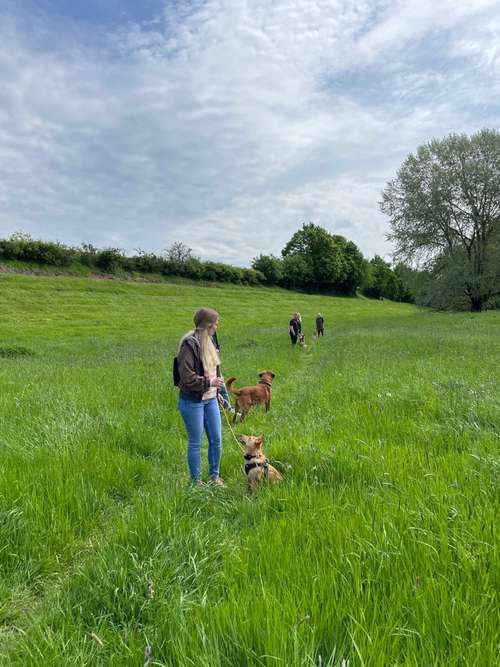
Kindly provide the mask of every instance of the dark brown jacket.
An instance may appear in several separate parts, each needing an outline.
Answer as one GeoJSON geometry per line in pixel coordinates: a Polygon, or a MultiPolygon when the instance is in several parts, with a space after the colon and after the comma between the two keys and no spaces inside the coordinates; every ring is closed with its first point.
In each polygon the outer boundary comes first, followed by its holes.
{"type": "MultiPolygon", "coordinates": [[[[181,397],[197,401],[201,401],[203,394],[210,388],[210,381],[209,377],[205,375],[201,357],[200,343],[197,336],[194,334],[184,340],[177,355],[178,368],[180,377],[179,386],[181,397]]],[[[217,376],[220,377],[220,367],[217,365],[217,376]]]]}

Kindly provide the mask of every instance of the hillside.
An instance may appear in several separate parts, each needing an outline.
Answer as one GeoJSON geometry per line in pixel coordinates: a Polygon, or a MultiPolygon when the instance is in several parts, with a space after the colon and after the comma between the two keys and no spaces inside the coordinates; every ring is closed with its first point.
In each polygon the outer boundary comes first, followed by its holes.
{"type": "Polygon", "coordinates": [[[0,274],[0,663],[8,665],[142,665],[148,645],[156,665],[283,665],[494,664],[497,656],[495,577],[495,517],[498,513],[498,448],[500,432],[499,313],[436,313],[388,301],[310,296],[277,289],[99,281],[81,278],[0,274]],[[219,310],[223,372],[238,377],[236,385],[253,384],[260,369],[271,368],[276,374],[271,412],[253,411],[236,433],[264,434],[267,454],[286,475],[283,485],[247,495],[241,455],[225,422],[222,470],[228,488],[190,488],[187,478],[184,428],[176,408],[177,393],[171,382],[171,361],[181,335],[190,327],[193,312],[204,304],[219,310]],[[286,326],[293,310],[303,313],[308,349],[291,349],[286,326]],[[311,336],[315,315],[320,310],[325,318],[325,338],[316,343],[311,336]]]}

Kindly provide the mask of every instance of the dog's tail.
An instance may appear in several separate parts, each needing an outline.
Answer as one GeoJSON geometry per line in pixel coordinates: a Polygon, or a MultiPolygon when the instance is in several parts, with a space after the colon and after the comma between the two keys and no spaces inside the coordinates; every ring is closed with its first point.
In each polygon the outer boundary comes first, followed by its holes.
{"type": "Polygon", "coordinates": [[[226,380],[225,381],[226,386],[229,391],[235,395],[239,395],[239,390],[237,390],[233,389],[232,384],[237,378],[233,376],[232,376],[226,380]]]}

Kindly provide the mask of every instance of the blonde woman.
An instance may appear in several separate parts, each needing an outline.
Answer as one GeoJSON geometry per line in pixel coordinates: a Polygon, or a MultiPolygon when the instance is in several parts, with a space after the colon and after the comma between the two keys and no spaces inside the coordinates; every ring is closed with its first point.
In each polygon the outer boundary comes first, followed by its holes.
{"type": "Polygon", "coordinates": [[[188,437],[187,454],[188,465],[191,478],[194,483],[201,485],[201,447],[203,431],[207,433],[209,473],[211,482],[221,487],[225,484],[219,474],[219,469],[221,454],[221,421],[217,398],[217,390],[225,383],[220,374],[220,362],[218,353],[211,337],[217,332],[219,316],[215,310],[203,307],[194,314],[195,329],[187,333],[181,340],[177,360],[180,379],[179,384],[180,392],[178,406],[186,427],[188,437]]]}
{"type": "Polygon", "coordinates": [[[297,344],[298,336],[301,330],[300,323],[298,317],[298,313],[293,313],[292,318],[289,322],[289,333],[291,341],[292,346],[295,346],[297,344]]]}

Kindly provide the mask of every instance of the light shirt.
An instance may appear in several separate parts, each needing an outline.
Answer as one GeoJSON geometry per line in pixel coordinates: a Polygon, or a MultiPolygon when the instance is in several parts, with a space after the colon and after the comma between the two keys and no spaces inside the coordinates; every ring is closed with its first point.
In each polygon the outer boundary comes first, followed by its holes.
{"type": "MultiPolygon", "coordinates": [[[[217,394],[217,387],[210,386],[208,390],[202,395],[202,400],[207,400],[211,399],[216,398],[217,394]]],[[[217,368],[214,364],[214,366],[207,369],[207,374],[211,381],[217,377],[217,368]]]]}

